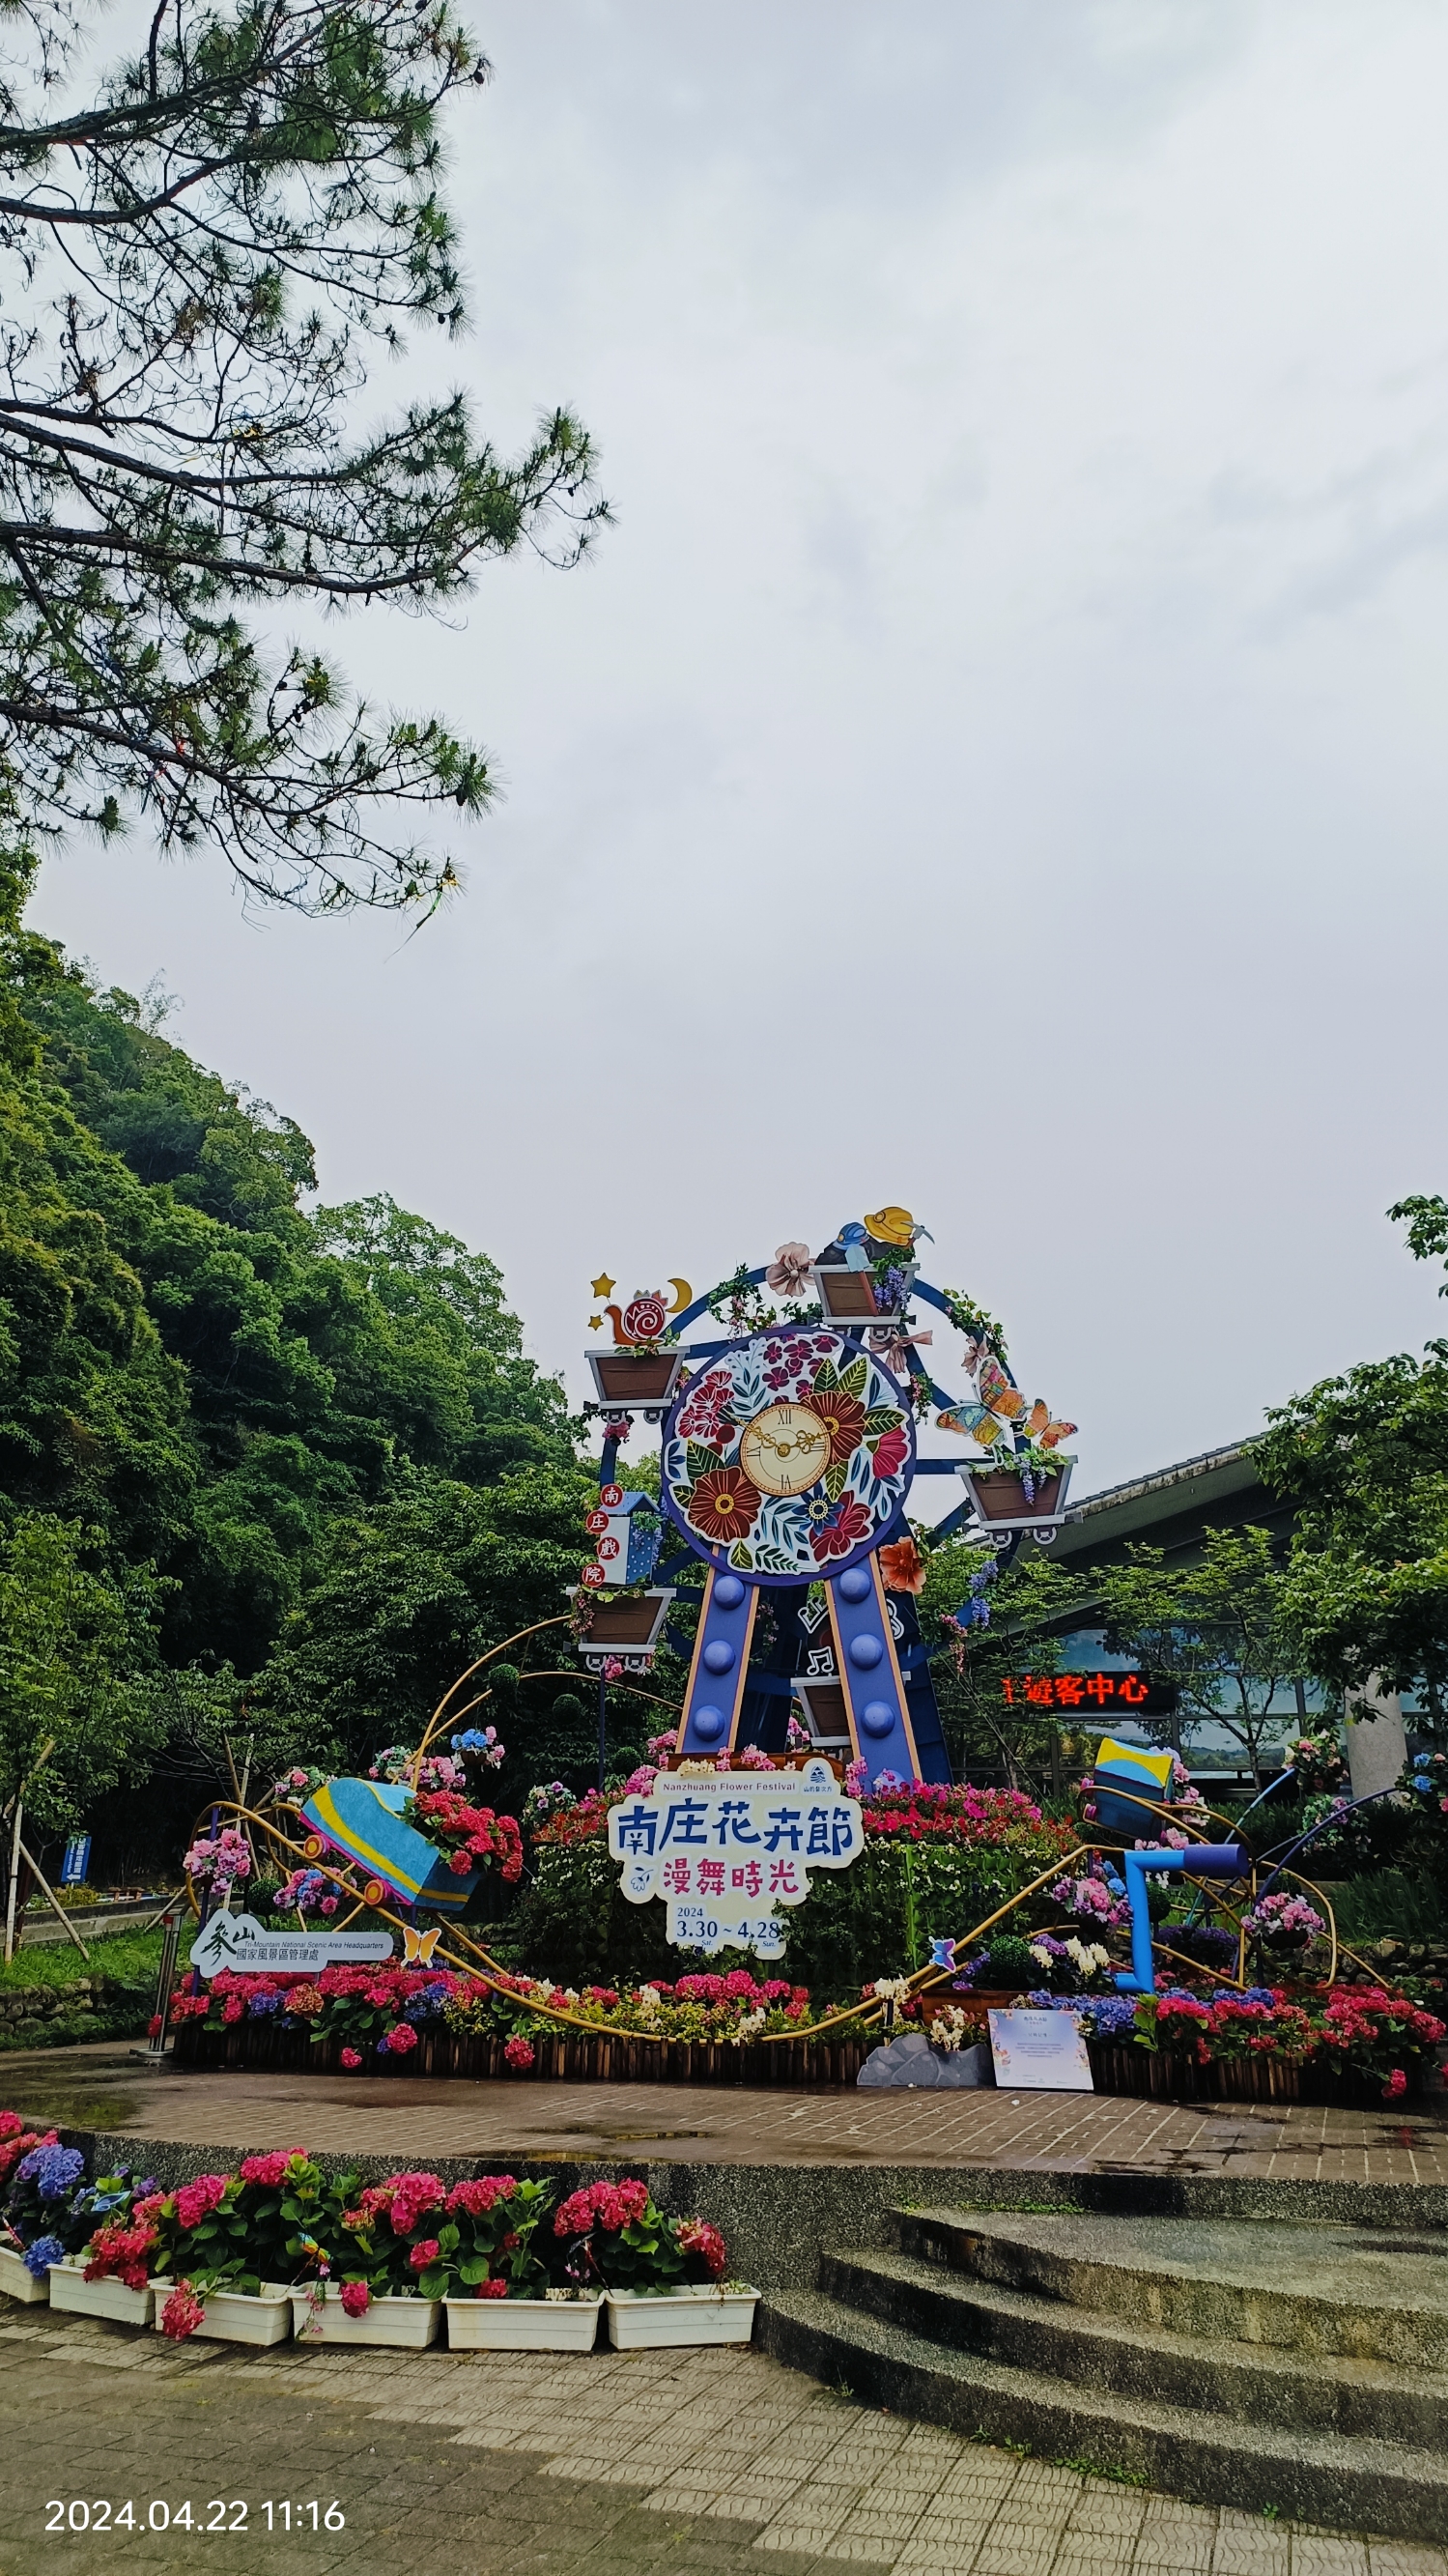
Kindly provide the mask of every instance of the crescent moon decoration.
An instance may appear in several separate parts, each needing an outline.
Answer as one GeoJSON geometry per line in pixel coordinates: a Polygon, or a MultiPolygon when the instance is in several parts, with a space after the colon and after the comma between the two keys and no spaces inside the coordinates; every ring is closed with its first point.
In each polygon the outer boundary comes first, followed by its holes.
{"type": "Polygon", "coordinates": [[[675,1303],[668,1309],[669,1313],[676,1315],[683,1312],[692,1300],[693,1292],[690,1283],[680,1278],[671,1278],[668,1283],[676,1292],[675,1303]]]}

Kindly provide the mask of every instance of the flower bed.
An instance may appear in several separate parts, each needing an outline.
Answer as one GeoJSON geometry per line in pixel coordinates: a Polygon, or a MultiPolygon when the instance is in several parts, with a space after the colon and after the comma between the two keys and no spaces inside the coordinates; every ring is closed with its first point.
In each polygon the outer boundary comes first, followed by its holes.
{"type": "Polygon", "coordinates": [[[1062,1998],[1038,1991],[1023,1998],[1030,2006],[1074,2012],[1080,2020],[1099,2090],[1183,2099],[1207,2098],[1392,2104],[1420,2086],[1448,2026],[1408,1997],[1376,1987],[1220,1989],[1208,1996],[1172,1989],[1147,1997],[1062,1998]]]}
{"type": "Polygon", "coordinates": [[[177,2063],[342,2072],[404,2072],[429,2075],[565,2077],[807,2083],[852,2081],[869,2043],[857,2026],[835,2023],[821,2041],[810,2041],[810,2027],[824,2016],[812,2007],[808,1990],[781,1979],[759,1981],[746,1971],[695,1975],[622,1990],[598,1985],[575,1989],[521,1976],[490,1981],[446,1969],[410,1969],[385,1962],[377,1967],[332,1966],[317,1976],[247,1976],[224,1970],[198,1995],[179,1987],[171,2007],[177,2063]],[[567,2023],[550,2017],[549,2007],[569,2014],[567,2023]]]}

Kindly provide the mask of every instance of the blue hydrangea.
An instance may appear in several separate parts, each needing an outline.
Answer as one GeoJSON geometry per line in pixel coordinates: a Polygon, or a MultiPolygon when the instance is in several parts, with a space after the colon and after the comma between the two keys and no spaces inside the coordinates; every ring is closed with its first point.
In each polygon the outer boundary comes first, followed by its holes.
{"type": "Polygon", "coordinates": [[[17,2170],[17,2180],[32,2180],[36,2183],[39,2197],[43,2202],[63,2199],[84,2174],[84,2155],[79,2151],[54,2144],[35,2148],[22,2161],[17,2170]]]}
{"type": "Polygon", "coordinates": [[[51,2264],[61,2262],[66,2250],[60,2238],[53,2235],[44,2235],[33,2241],[24,2251],[23,2258],[26,2269],[38,2280],[45,2277],[51,2264]]]}
{"type": "Polygon", "coordinates": [[[283,2010],[285,1999],[281,1992],[259,1992],[248,1998],[248,2017],[253,2018],[269,2016],[283,2010]]]}

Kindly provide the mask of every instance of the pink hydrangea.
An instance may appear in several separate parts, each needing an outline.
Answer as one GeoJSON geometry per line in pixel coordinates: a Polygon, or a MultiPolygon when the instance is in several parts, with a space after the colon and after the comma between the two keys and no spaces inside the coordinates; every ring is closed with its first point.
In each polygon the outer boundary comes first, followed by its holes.
{"type": "Polygon", "coordinates": [[[462,2210],[473,2216],[487,2215],[497,2202],[514,2196],[517,2189],[516,2179],[512,2175],[486,2176],[464,2181],[453,2187],[447,2196],[446,2207],[449,2214],[462,2210]]]}
{"type": "Polygon", "coordinates": [[[503,2051],[505,2062],[518,2071],[528,2071],[535,2062],[535,2052],[530,2041],[516,2033],[506,2041],[503,2051]]]}
{"type": "Polygon", "coordinates": [[[404,2055],[417,2047],[417,2032],[410,2023],[400,2022],[392,2025],[386,2030],[378,2044],[380,2049],[394,2055],[404,2055]]]}
{"type": "Polygon", "coordinates": [[[599,2182],[577,2191],[564,2202],[555,2216],[554,2231],[559,2236],[588,2234],[596,2225],[611,2233],[642,2218],[648,2206],[649,2196],[647,2186],[638,2180],[618,2183],[599,2182]]]}
{"type": "Polygon", "coordinates": [[[509,2285],[507,2280],[502,2278],[489,2278],[477,2284],[475,2294],[478,2298],[507,2298],[509,2285]]]}
{"type": "Polygon", "coordinates": [[[299,2147],[288,2151],[273,2151],[244,2158],[239,2168],[241,2180],[271,2188],[279,2186],[285,2177],[288,2165],[295,2159],[307,2161],[307,2150],[299,2147]]]}
{"type": "Polygon", "coordinates": [[[339,2292],[341,2306],[347,2315],[354,2318],[365,2315],[370,2304],[371,2294],[368,2284],[364,2281],[350,2281],[342,2284],[339,2292]]]}
{"type": "Polygon", "coordinates": [[[345,2071],[354,2071],[362,2065],[362,2058],[358,2051],[350,2047],[344,2047],[340,2053],[340,2063],[345,2071]]]}
{"type": "Polygon", "coordinates": [[[720,2231],[702,2218],[687,2218],[678,2225],[677,2238],[682,2250],[701,2258],[712,2277],[721,2278],[725,2270],[727,2257],[725,2241],[720,2231]]]}
{"type": "Polygon", "coordinates": [[[173,2289],[162,2311],[162,2331],[168,2338],[179,2341],[188,2338],[204,2320],[204,2304],[194,2293],[189,2281],[181,2280],[173,2289]]]}
{"type": "Polygon", "coordinates": [[[409,2251],[410,2268],[419,2273],[425,2270],[438,2259],[440,2252],[440,2242],[436,2239],[428,2239],[420,2242],[409,2251]]]}
{"type": "Polygon", "coordinates": [[[224,2175],[204,2175],[183,2186],[176,2193],[176,2215],[179,2226],[185,2231],[191,2231],[218,2206],[227,2188],[229,2177],[224,2175]]]}

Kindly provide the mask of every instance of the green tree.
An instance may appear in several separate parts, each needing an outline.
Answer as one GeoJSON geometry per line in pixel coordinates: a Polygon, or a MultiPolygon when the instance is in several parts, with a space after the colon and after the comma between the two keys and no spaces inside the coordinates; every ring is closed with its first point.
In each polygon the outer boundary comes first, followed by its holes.
{"type": "Polygon", "coordinates": [[[1111,1649],[1132,1656],[1157,1678],[1177,1684],[1182,1735],[1187,1738],[1208,1723],[1222,1726],[1240,1746],[1260,1788],[1267,1749],[1283,1732],[1284,1720],[1269,1713],[1281,1693],[1304,1671],[1286,1601],[1284,1575],[1274,1556],[1270,1532],[1256,1525],[1205,1531],[1202,1558],[1188,1566],[1169,1563],[1161,1549],[1133,1544],[1126,1563],[1096,1570],[1093,1580],[1111,1649]]]}
{"type": "Polygon", "coordinates": [[[1005,1691],[1004,1683],[1025,1673],[1052,1674],[1060,1668],[1062,1623],[1091,1597],[1080,1580],[1055,1565],[1035,1547],[1019,1551],[1013,1565],[983,1582],[987,1561],[981,1548],[956,1539],[931,1550],[919,1606],[922,1638],[935,1651],[932,1670],[946,1740],[956,1767],[1000,1764],[1011,1786],[1048,1781],[1059,1722],[1052,1712],[1005,1691]],[[970,1603],[977,1605],[976,1618],[952,1626],[957,1612],[970,1603]]]}
{"type": "MultiPolygon", "coordinates": [[[[1296,1525],[1283,1603],[1305,1668],[1349,1695],[1377,1674],[1388,1688],[1421,1691],[1435,1738],[1448,1742],[1448,1341],[1433,1340],[1420,1361],[1405,1353],[1363,1364],[1274,1410],[1257,1453],[1264,1480],[1297,1507],[1296,1525]]],[[[1389,1216],[1408,1223],[1408,1249],[1420,1260],[1448,1254],[1448,1205],[1440,1198],[1417,1197],[1396,1204],[1389,1216]]]]}
{"type": "Polygon", "coordinates": [[[155,1739],[159,1730],[152,1635],[154,1585],[133,1575],[125,1589],[94,1568],[101,1533],[42,1513],[20,1514],[0,1543],[0,1802],[9,1808],[18,1794],[37,1826],[66,1827],[79,1821],[155,1739]]]}
{"type": "MultiPolygon", "coordinates": [[[[601,516],[588,437],[565,410],[549,414],[522,455],[505,462],[476,432],[463,394],[415,399],[393,418],[368,409],[370,353],[397,347],[408,316],[456,333],[466,319],[452,225],[441,197],[443,108],[454,92],[487,79],[487,66],[446,0],[178,0],[156,9],[144,47],[101,75],[88,68],[69,0],[35,0],[5,15],[9,54],[0,65],[0,246],[6,399],[0,409],[0,773],[10,823],[32,847],[80,822],[111,834],[139,816],[170,846],[211,845],[256,894],[309,910],[434,902],[456,880],[449,856],[397,836],[400,807],[481,809],[492,791],[486,759],[433,716],[390,715],[351,701],[328,660],[304,647],[276,651],[247,616],[390,599],[415,612],[459,599],[481,563],[526,545],[574,561],[601,516]]],[[[140,1143],[165,1160],[173,1136],[159,1117],[140,1143]]]]}
{"type": "MultiPolygon", "coordinates": [[[[475,1658],[527,1626],[567,1615],[566,1587],[576,1583],[586,1549],[581,1520],[596,1491],[580,1469],[526,1468],[483,1490],[419,1472],[406,1480],[395,1497],[366,1514],[332,1521],[309,1559],[304,1586],[271,1661],[257,1679],[255,1697],[269,1724],[288,1729],[301,1757],[365,1767],[381,1743],[416,1738],[449,1685],[475,1658]]],[[[468,1724],[509,1721],[499,1727],[511,1758],[499,1790],[516,1799],[540,1772],[531,1745],[547,1738],[558,1682],[527,1683],[526,1673],[572,1669],[568,1629],[548,1627],[513,1659],[524,1677],[516,1687],[504,1676],[498,1712],[490,1704],[468,1724]]]]}

